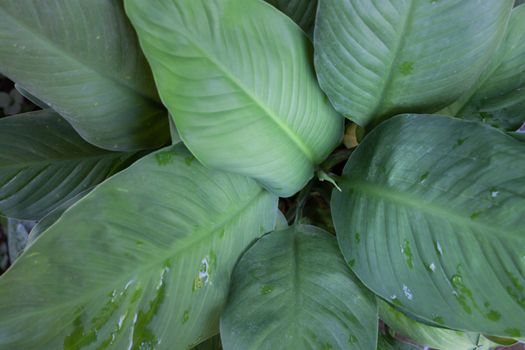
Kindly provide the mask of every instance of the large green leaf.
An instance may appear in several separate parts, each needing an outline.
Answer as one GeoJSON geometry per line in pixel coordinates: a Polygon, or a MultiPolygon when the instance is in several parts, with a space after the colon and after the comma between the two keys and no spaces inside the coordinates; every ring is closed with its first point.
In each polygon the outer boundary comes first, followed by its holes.
{"type": "Polygon", "coordinates": [[[1,0],[0,5],[0,71],[11,79],[21,84],[28,93],[37,97],[66,118],[84,139],[100,147],[112,150],[133,150],[163,145],[169,138],[168,120],[164,110],[158,99],[151,74],[137,43],[135,35],[124,14],[121,0],[1,0]]]}
{"type": "Polygon", "coordinates": [[[385,302],[378,299],[379,312],[380,318],[387,324],[389,328],[400,334],[413,340],[418,344],[424,345],[433,348],[443,350],[476,350],[484,340],[479,333],[468,333],[442,328],[429,326],[411,319],[385,302]]]}
{"type": "Polygon", "coordinates": [[[98,184],[108,177],[129,164],[138,154],[133,152],[112,152],[97,148],[84,141],[66,121],[50,110],[43,110],[0,119],[0,212],[5,216],[22,219],[39,219],[79,193],[98,184]]]}
{"type": "Polygon", "coordinates": [[[513,9],[506,37],[491,62],[487,70],[476,87],[457,103],[450,107],[454,110],[454,114],[464,118],[481,120],[494,126],[513,131],[520,127],[525,120],[525,4],[513,9]]]}
{"type": "Polygon", "coordinates": [[[286,14],[298,24],[305,32],[309,34],[313,33],[317,8],[318,0],[265,0],[286,14]]]}
{"type": "Polygon", "coordinates": [[[297,349],[375,349],[377,338],[377,307],[371,293],[367,291],[349,270],[338,250],[337,243],[333,236],[322,230],[312,226],[299,225],[288,229],[271,233],[263,237],[246,252],[234,269],[228,303],[221,319],[221,335],[224,347],[228,350],[297,349]]]}
{"type": "Polygon", "coordinates": [[[300,28],[269,4],[258,0],[157,0],[153,1],[125,0],[126,10],[138,32],[141,44],[151,65],[162,98],[172,114],[181,137],[188,147],[204,165],[252,177],[260,181],[265,187],[282,196],[290,196],[302,188],[312,176],[314,167],[328,155],[342,136],[342,119],[332,108],[318,86],[310,59],[311,44],[300,28]]]}
{"type": "Polygon", "coordinates": [[[331,100],[336,109],[361,126],[401,112],[436,112],[458,98],[471,87],[487,64],[504,33],[514,0],[485,1],[473,0],[424,0],[320,0],[315,31],[315,61],[320,84],[331,100]]]}
{"type": "Polygon", "coordinates": [[[523,223],[525,215],[525,144],[495,129],[480,123],[439,116],[404,115],[389,120],[371,132],[348,160],[340,185],[343,192],[333,191],[332,212],[340,246],[346,259],[361,280],[377,294],[408,311],[425,319],[452,328],[516,338],[525,334],[525,230],[523,223]]]}
{"type": "Polygon", "coordinates": [[[417,346],[397,340],[387,335],[382,335],[380,334],[378,341],[378,343],[377,350],[420,350],[423,348],[418,346],[417,346]]]}
{"type": "Polygon", "coordinates": [[[26,250],[9,271],[0,278],[0,349],[30,349],[85,349],[185,349],[217,333],[219,316],[227,295],[230,273],[238,257],[251,241],[274,227],[277,210],[277,198],[262,189],[252,180],[240,176],[205,169],[182,147],[176,146],[145,157],[126,170],[107,180],[68,210],[26,250]]]}

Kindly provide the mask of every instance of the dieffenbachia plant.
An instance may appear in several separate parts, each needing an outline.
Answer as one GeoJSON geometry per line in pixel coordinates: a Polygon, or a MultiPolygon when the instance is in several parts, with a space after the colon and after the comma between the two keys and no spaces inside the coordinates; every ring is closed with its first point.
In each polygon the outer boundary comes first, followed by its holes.
{"type": "Polygon", "coordinates": [[[11,244],[11,267],[0,279],[0,349],[37,350],[320,349],[416,349],[418,345],[449,350],[487,349],[525,339],[525,138],[518,131],[525,121],[525,5],[511,0],[142,0],[0,0],[0,72],[14,81],[19,92],[43,109],[0,119],[0,213],[6,224],[2,231],[11,244]],[[17,229],[25,220],[37,221],[29,235],[17,229]]]}

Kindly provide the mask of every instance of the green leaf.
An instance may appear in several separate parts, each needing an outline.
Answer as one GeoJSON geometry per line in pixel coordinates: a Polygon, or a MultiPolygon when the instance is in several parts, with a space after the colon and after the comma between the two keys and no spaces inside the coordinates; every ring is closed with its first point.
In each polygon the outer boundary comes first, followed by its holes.
{"type": "Polygon", "coordinates": [[[419,350],[422,348],[417,346],[400,341],[397,340],[387,335],[380,335],[378,339],[378,343],[377,350],[419,350]]]}
{"type": "Polygon", "coordinates": [[[37,223],[31,230],[27,239],[26,249],[28,249],[31,244],[46,230],[59,219],[66,210],[90,192],[93,188],[88,189],[78,193],[74,196],[63,202],[58,206],[37,222],[37,223]]]}
{"type": "Polygon", "coordinates": [[[314,29],[316,13],[318,1],[316,0],[265,0],[287,15],[293,20],[308,34],[313,34],[313,29],[314,29]]]}
{"type": "Polygon", "coordinates": [[[42,110],[0,119],[0,210],[3,215],[14,218],[32,220],[37,220],[79,193],[98,184],[108,177],[126,166],[138,156],[135,152],[112,152],[97,148],[84,141],[65,120],[50,110],[42,110]]]}
{"type": "Polygon", "coordinates": [[[193,348],[193,350],[222,350],[223,348],[221,343],[221,339],[219,335],[217,335],[207,340],[193,348]]]}
{"type": "Polygon", "coordinates": [[[467,333],[448,329],[429,326],[415,321],[411,319],[385,302],[378,299],[379,313],[380,318],[387,324],[389,328],[415,341],[416,343],[441,350],[477,350],[481,335],[478,333],[467,333]]]}
{"type": "Polygon", "coordinates": [[[15,87],[16,89],[20,94],[21,95],[32,103],[41,108],[42,109],[49,109],[49,106],[44,102],[35,96],[33,95],[19,84],[15,82],[15,87]]]}
{"type": "Polygon", "coordinates": [[[478,119],[496,127],[511,131],[518,129],[525,120],[525,39],[525,5],[512,9],[512,12],[506,37],[491,62],[486,72],[481,78],[475,89],[467,94],[468,95],[450,108],[458,111],[454,114],[467,119],[478,119]]]}
{"type": "Polygon", "coordinates": [[[44,1],[24,0],[2,0],[0,4],[0,71],[67,119],[82,137],[98,147],[113,150],[133,150],[156,147],[165,144],[169,137],[169,129],[165,111],[158,99],[151,73],[137,43],[133,30],[129,24],[119,0],[48,0],[44,1]]]}
{"type": "Polygon", "coordinates": [[[514,339],[504,338],[497,337],[491,336],[485,336],[485,337],[488,341],[492,342],[497,345],[501,345],[508,346],[516,344],[518,341],[514,339]]]}
{"type": "Polygon", "coordinates": [[[253,180],[232,174],[208,170],[196,162],[188,162],[192,155],[178,145],[147,156],[127,169],[104,182],[69,209],[25,251],[9,271],[0,278],[0,296],[9,303],[0,303],[0,348],[32,350],[81,349],[186,349],[218,333],[219,314],[226,299],[231,271],[238,257],[252,240],[273,229],[277,210],[277,198],[260,188],[253,180]]]}
{"type": "Polygon", "coordinates": [[[313,175],[314,167],[326,157],[341,139],[343,119],[334,111],[318,86],[310,59],[312,46],[304,33],[284,15],[267,3],[257,0],[162,0],[151,2],[139,0],[125,0],[126,10],[138,32],[141,44],[151,65],[162,99],[170,111],[183,141],[197,158],[206,166],[256,178],[263,186],[284,197],[291,196],[303,187],[313,175]]]}
{"type": "Polygon", "coordinates": [[[525,145],[502,132],[483,124],[446,117],[425,115],[403,115],[387,121],[370,133],[349,159],[340,184],[344,192],[333,191],[332,212],[340,246],[345,257],[361,280],[379,296],[424,319],[452,328],[507,337],[518,337],[525,335],[525,229],[522,221],[525,216],[525,145]]]}
{"type": "Polygon", "coordinates": [[[17,219],[8,218],[7,220],[6,231],[8,247],[8,251],[11,264],[17,259],[24,250],[28,241],[28,236],[31,229],[35,226],[35,222],[31,221],[15,220],[17,219]]]}
{"type": "Polygon", "coordinates": [[[315,31],[315,61],[320,84],[338,111],[361,126],[376,122],[400,112],[435,112],[453,102],[472,86],[487,64],[504,34],[514,0],[487,1],[471,0],[424,0],[320,0],[315,31]]]}
{"type": "Polygon", "coordinates": [[[338,250],[335,238],[321,229],[312,226],[298,225],[282,231],[276,231],[265,236],[255,243],[243,256],[234,269],[228,302],[221,319],[221,335],[224,347],[229,350],[288,349],[374,349],[377,339],[377,308],[374,299],[349,270],[338,250]]]}

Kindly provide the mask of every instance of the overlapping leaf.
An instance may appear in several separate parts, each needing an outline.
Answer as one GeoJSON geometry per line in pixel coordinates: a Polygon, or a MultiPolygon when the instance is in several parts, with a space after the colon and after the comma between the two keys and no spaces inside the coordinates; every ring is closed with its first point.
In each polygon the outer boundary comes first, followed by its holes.
{"type": "Polygon", "coordinates": [[[49,110],[43,110],[0,119],[0,213],[5,216],[22,219],[39,219],[76,195],[98,184],[111,175],[125,167],[139,155],[135,152],[113,152],[94,147],[82,139],[68,123],[54,112],[49,110]]]}
{"type": "Polygon", "coordinates": [[[512,0],[491,1],[463,0],[440,1],[436,0],[320,0],[314,37],[316,68],[321,86],[327,94],[338,111],[362,126],[400,112],[436,112],[454,101],[473,85],[493,54],[504,33],[513,4],[512,0]]]}
{"type": "Polygon", "coordinates": [[[219,317],[228,290],[230,273],[239,255],[253,239],[274,228],[277,209],[277,198],[260,188],[255,181],[239,176],[205,169],[182,147],[176,146],[145,157],[126,170],[109,179],[65,212],[58,221],[39,237],[0,280],[0,348],[32,350],[81,349],[186,349],[217,333],[219,317]]]}
{"type": "Polygon", "coordinates": [[[45,0],[2,0],[0,4],[0,71],[11,79],[19,83],[30,93],[64,116],[84,139],[100,147],[112,150],[133,150],[163,145],[169,138],[168,120],[157,96],[151,74],[136,41],[135,35],[126,18],[120,0],[45,0]]]}
{"type": "Polygon", "coordinates": [[[514,338],[525,335],[525,232],[523,221],[525,214],[525,145],[500,131],[482,124],[447,117],[404,115],[389,120],[371,132],[352,155],[345,168],[341,183],[342,193],[334,191],[332,199],[332,212],[340,246],[347,260],[360,279],[377,294],[419,317],[452,328],[514,338]]]}
{"type": "Polygon", "coordinates": [[[284,15],[267,3],[257,0],[159,0],[151,2],[136,0],[126,0],[126,10],[138,32],[141,44],[151,65],[162,98],[172,114],[182,139],[199,160],[207,166],[250,176],[260,181],[265,187],[282,196],[290,196],[302,188],[313,175],[313,168],[330,153],[342,136],[342,119],[332,108],[318,86],[310,59],[311,45],[304,33],[284,15]]]}
{"type": "Polygon", "coordinates": [[[377,309],[374,299],[349,270],[338,250],[336,241],[333,236],[315,227],[299,225],[282,231],[276,231],[262,238],[247,251],[236,266],[232,278],[232,284],[227,306],[221,320],[221,336],[225,349],[233,350],[288,349],[375,349],[377,336],[377,309]]]}
{"type": "Polygon", "coordinates": [[[309,34],[313,34],[317,7],[318,1],[316,0],[265,0],[286,14],[298,24],[305,32],[309,34]]]}
{"type": "Polygon", "coordinates": [[[383,301],[378,301],[379,311],[380,318],[387,324],[390,329],[402,335],[411,339],[418,344],[441,350],[474,350],[478,349],[485,343],[490,343],[478,333],[461,332],[443,328],[429,326],[411,319],[383,301]]]}
{"type": "Polygon", "coordinates": [[[513,131],[520,127],[525,120],[525,4],[513,9],[506,37],[493,58],[487,70],[476,87],[461,100],[451,107],[459,117],[481,120],[495,126],[506,130],[513,131]]]}

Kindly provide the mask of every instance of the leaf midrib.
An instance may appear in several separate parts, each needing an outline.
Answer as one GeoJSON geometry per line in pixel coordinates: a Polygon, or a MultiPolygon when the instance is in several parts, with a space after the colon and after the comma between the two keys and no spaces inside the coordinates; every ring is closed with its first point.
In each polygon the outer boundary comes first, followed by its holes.
{"type": "Polygon", "coordinates": [[[408,12],[402,24],[402,28],[399,34],[399,38],[393,51],[393,58],[388,68],[388,72],[383,87],[380,92],[376,104],[374,108],[369,114],[370,117],[375,117],[380,112],[385,112],[380,110],[381,109],[386,98],[388,96],[389,90],[392,85],[394,78],[394,71],[399,61],[399,56],[400,56],[406,40],[408,30],[412,21],[412,17],[416,7],[415,2],[418,0],[411,0],[409,5],[408,12]]]}
{"type": "Polygon", "coordinates": [[[459,215],[456,211],[449,210],[448,207],[425,201],[411,196],[407,193],[396,191],[391,188],[374,183],[355,179],[351,179],[344,182],[346,188],[349,188],[356,192],[359,192],[392,202],[403,206],[412,208],[418,211],[422,212],[426,215],[443,218],[446,221],[455,223],[461,226],[467,226],[477,230],[475,231],[490,238],[499,237],[517,238],[521,235],[519,231],[514,232],[493,226],[485,222],[479,221],[475,221],[468,217],[459,215]]]}
{"type": "MultiPolygon", "coordinates": [[[[47,47],[50,51],[54,51],[58,53],[58,56],[63,56],[90,71],[101,77],[102,79],[113,83],[113,85],[120,86],[127,90],[129,90],[147,100],[151,101],[160,108],[162,105],[160,101],[131,85],[125,84],[125,82],[112,75],[107,72],[97,69],[84,62],[74,55],[55,44],[54,42],[42,35],[31,27],[27,25],[9,12],[4,9],[0,5],[0,12],[4,13],[5,17],[12,20],[18,27],[23,29],[42,43],[42,46],[47,47]]],[[[28,91],[33,94],[34,93],[26,89],[28,91]]]]}
{"type": "Polygon", "coordinates": [[[221,62],[217,61],[211,53],[204,49],[198,44],[198,40],[188,33],[183,30],[179,29],[176,31],[186,37],[200,53],[220,70],[225,76],[228,79],[233,83],[269,117],[280,129],[283,133],[289,137],[294,144],[306,157],[312,164],[316,164],[314,153],[310,149],[303,141],[296,132],[291,129],[271,110],[267,107],[254,95],[249,91],[247,87],[232,74],[230,73],[228,68],[224,66],[221,62]]]}
{"type": "Polygon", "coordinates": [[[103,153],[82,157],[67,157],[59,159],[52,159],[42,160],[31,162],[27,162],[17,163],[14,165],[0,166],[0,170],[13,169],[24,169],[32,167],[36,167],[66,163],[81,163],[88,160],[95,159],[103,159],[120,158],[126,155],[130,155],[134,152],[124,152],[120,153],[109,153],[105,154],[103,153]]]}
{"type": "MultiPolygon", "coordinates": [[[[210,239],[209,235],[202,234],[200,235],[195,233],[190,236],[198,237],[183,245],[179,245],[176,250],[171,246],[165,250],[166,254],[157,255],[155,261],[149,264],[140,266],[142,268],[128,270],[125,274],[126,278],[117,279],[114,283],[105,285],[94,289],[81,298],[75,299],[69,302],[54,305],[30,312],[25,311],[21,315],[20,319],[26,318],[27,315],[36,315],[42,313],[47,313],[51,310],[60,310],[68,307],[72,305],[78,305],[97,296],[104,294],[112,287],[122,287],[135,275],[139,276],[152,269],[162,267],[166,260],[174,258],[179,254],[189,252],[189,248],[199,244],[206,239],[210,239]],[[162,255],[162,259],[158,257],[162,255]]],[[[231,215],[220,221],[217,225],[210,229],[206,229],[206,232],[215,232],[226,225],[257,202],[261,197],[267,193],[264,189],[260,188],[258,192],[248,200],[231,215]]],[[[64,219],[61,216],[55,223],[46,229],[46,231],[59,224],[64,219]]],[[[93,191],[84,197],[84,199],[90,198],[93,193],[93,191]]]]}

